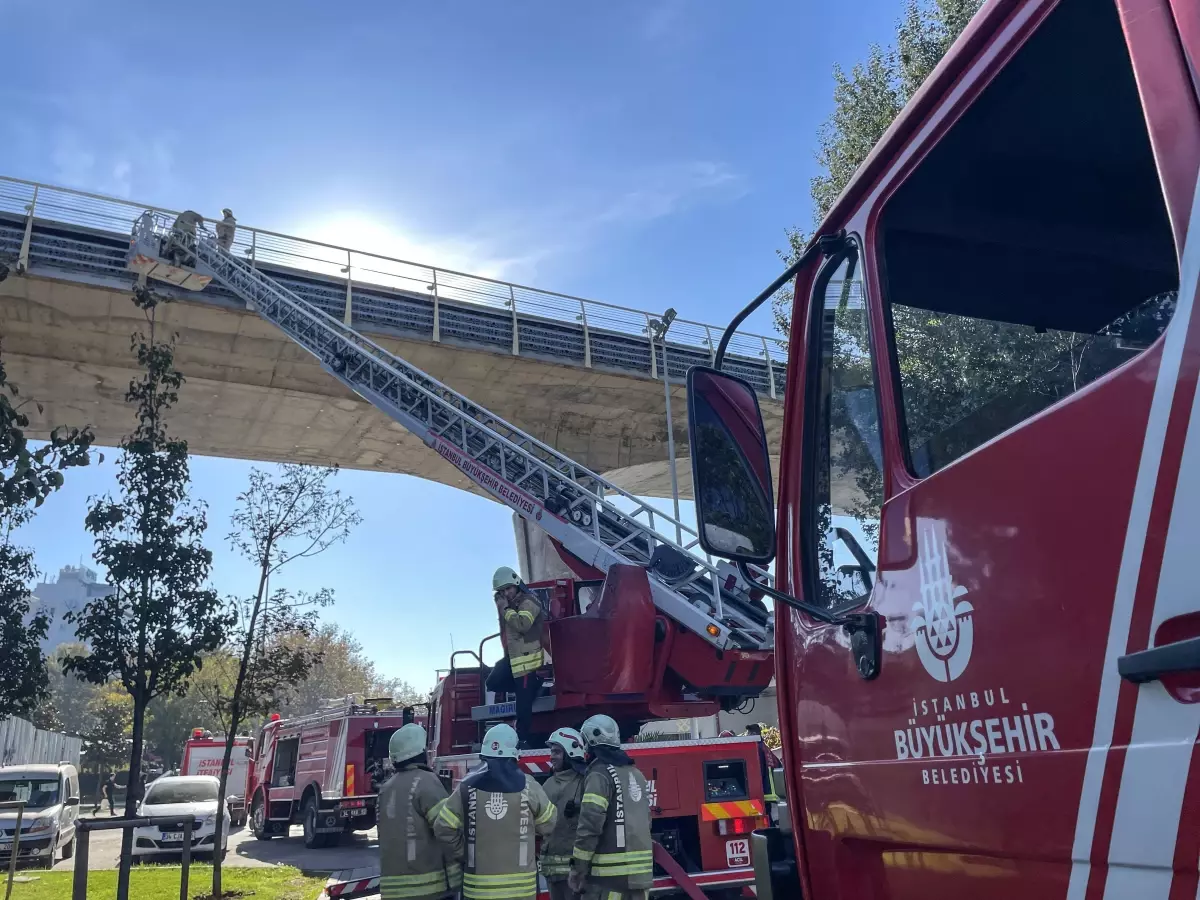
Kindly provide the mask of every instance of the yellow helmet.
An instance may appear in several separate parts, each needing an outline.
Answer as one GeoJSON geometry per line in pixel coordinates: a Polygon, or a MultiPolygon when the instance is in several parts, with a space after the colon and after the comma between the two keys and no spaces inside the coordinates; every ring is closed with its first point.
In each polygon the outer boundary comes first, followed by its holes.
{"type": "Polygon", "coordinates": [[[493,590],[498,591],[510,586],[519,586],[522,582],[518,573],[510,567],[500,567],[495,572],[493,578],[493,590]]]}

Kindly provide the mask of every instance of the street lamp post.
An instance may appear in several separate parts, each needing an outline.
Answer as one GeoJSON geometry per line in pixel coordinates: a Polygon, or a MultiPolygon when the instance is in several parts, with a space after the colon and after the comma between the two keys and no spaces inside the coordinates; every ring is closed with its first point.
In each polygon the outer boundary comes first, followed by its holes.
{"type": "Polygon", "coordinates": [[[652,343],[651,350],[653,354],[653,341],[657,340],[662,345],[662,369],[664,385],[667,429],[669,462],[677,544],[682,547],[682,531],[680,521],[680,507],[672,410],[671,393],[669,379],[669,364],[666,337],[669,329],[676,316],[676,311],[672,308],[668,308],[660,319],[650,323],[652,343]]]}

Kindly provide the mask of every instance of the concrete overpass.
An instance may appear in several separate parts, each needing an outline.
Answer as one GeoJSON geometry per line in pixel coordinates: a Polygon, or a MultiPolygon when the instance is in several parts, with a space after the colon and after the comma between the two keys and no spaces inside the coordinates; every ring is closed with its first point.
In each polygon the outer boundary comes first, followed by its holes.
{"type": "MultiPolygon", "coordinates": [[[[638,495],[669,496],[661,345],[652,346],[646,329],[654,314],[421,265],[241,226],[234,248],[304,298],[507,420],[638,495]]],[[[52,426],[92,424],[100,443],[114,446],[131,427],[125,389],[136,374],[129,337],[145,320],[129,299],[133,278],[123,265],[131,222],[149,206],[0,177],[0,260],[7,260],[14,272],[0,284],[0,332],[8,376],[45,407],[42,415],[31,409],[32,433],[44,437],[52,426]]],[[[178,335],[177,361],[187,380],[170,425],[199,454],[267,461],[314,463],[413,474],[469,490],[465,478],[395,423],[332,379],[309,355],[215,284],[198,293],[163,288],[176,301],[159,309],[159,323],[178,335]]],[[[778,447],[785,375],[783,355],[773,338],[739,333],[732,344],[729,367],[759,389],[772,445],[778,447]]],[[[684,375],[688,366],[709,361],[721,327],[677,319],[670,329],[668,348],[678,454],[687,456],[684,375]]],[[[690,494],[690,471],[684,458],[680,471],[681,492],[690,494]]]]}

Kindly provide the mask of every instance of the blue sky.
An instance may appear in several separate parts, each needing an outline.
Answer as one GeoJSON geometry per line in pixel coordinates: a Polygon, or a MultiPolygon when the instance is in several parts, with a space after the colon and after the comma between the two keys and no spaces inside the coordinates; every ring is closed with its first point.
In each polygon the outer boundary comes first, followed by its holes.
{"type": "MultiPolygon", "coordinates": [[[[720,324],[777,274],[787,225],[808,225],[817,128],[830,111],[833,63],[854,64],[873,42],[890,41],[902,0],[833,4],[791,0],[747,3],[621,0],[599,5],[463,0],[452,3],[210,3],[198,6],[5,0],[6,74],[0,82],[0,173],[216,215],[226,205],[249,224],[641,308],[677,307],[682,317],[720,324]]],[[[330,617],[353,631],[382,669],[424,687],[448,658],[451,632],[458,647],[472,646],[495,626],[489,590],[491,570],[516,558],[508,513],[490,502],[408,477],[343,471],[338,485],[357,499],[366,520],[345,546],[291,570],[295,586],[332,586],[340,599],[330,617]]],[[[105,465],[75,474],[25,534],[45,572],[91,555],[81,524],[87,498],[113,486],[111,458],[105,465]]],[[[249,464],[230,460],[195,459],[194,492],[209,504],[218,589],[243,591],[250,575],[224,547],[228,516],[249,464]]],[[[750,325],[769,333],[765,310],[750,325]]]]}

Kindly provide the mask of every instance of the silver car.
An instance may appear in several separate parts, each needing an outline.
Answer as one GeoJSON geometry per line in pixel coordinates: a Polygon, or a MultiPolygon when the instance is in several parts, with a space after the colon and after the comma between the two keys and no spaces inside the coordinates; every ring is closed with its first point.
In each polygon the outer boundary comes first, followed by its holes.
{"type": "MultiPolygon", "coordinates": [[[[55,765],[25,765],[0,768],[0,801],[24,801],[17,860],[27,860],[51,867],[58,857],[66,859],[74,855],[76,829],[80,800],[78,773],[73,765],[62,763],[55,765]]],[[[7,864],[11,857],[17,818],[16,810],[0,811],[0,864],[7,864]]]]}
{"type": "MultiPolygon", "coordinates": [[[[150,783],[139,807],[139,816],[149,818],[170,816],[175,817],[191,816],[193,820],[191,855],[214,855],[219,852],[223,858],[227,848],[228,818],[219,840],[216,834],[216,820],[219,780],[214,776],[163,776],[150,783]]],[[[182,826],[145,826],[134,829],[133,856],[181,855],[184,837],[182,826]]]]}

